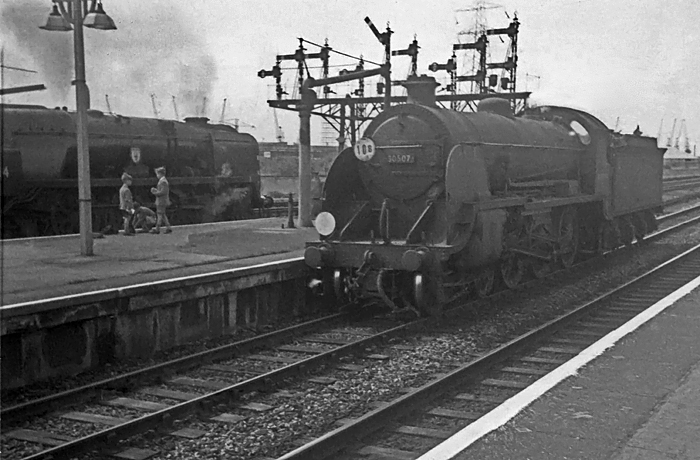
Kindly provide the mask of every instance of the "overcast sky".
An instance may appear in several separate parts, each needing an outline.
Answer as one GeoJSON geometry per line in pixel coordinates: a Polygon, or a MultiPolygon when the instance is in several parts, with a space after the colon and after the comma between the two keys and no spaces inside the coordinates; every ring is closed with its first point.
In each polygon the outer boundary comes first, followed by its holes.
{"type": "MultiPolygon", "coordinates": [[[[294,53],[300,37],[321,44],[327,39],[333,49],[381,63],[383,49],[362,20],[368,15],[381,31],[390,23],[393,49],[405,48],[416,35],[420,45],[419,72],[430,74],[426,67],[433,62],[445,62],[450,56],[453,42],[470,40],[457,34],[474,26],[475,13],[457,10],[474,7],[474,1],[376,0],[333,1],[285,0],[104,0],[104,8],[115,21],[119,30],[106,32],[86,29],[86,61],[92,108],[106,110],[106,94],[114,111],[128,116],[153,116],[150,94],[154,94],[161,117],[174,118],[172,99],[175,95],[181,117],[203,113],[218,122],[224,97],[228,99],[225,119],[239,118],[242,128],[263,141],[275,140],[273,114],[265,101],[274,97],[273,79],[258,79],[257,71],[272,68],[276,54],[294,53]]],[[[700,141],[700,93],[695,80],[700,76],[700,8],[694,0],[505,0],[485,12],[489,27],[507,27],[515,11],[520,19],[518,89],[533,91],[533,102],[573,106],[592,113],[611,126],[630,133],[638,123],[644,133],[655,137],[664,118],[664,143],[675,119],[685,119],[691,142],[700,141]]],[[[51,10],[51,0],[3,0],[0,12],[0,36],[5,52],[5,65],[37,70],[37,74],[5,69],[3,86],[45,83],[49,90],[4,97],[5,102],[76,106],[70,82],[73,77],[72,34],[39,30],[51,10]]],[[[296,113],[282,112],[278,114],[288,142],[295,142],[299,136],[296,113]]],[[[409,58],[397,57],[392,61],[394,79],[406,78],[409,58]]],[[[503,60],[505,47],[493,36],[492,61],[503,60]]],[[[286,90],[292,94],[296,72],[287,69],[283,73],[286,90]]],[[[354,67],[355,61],[333,54],[330,65],[354,67]]],[[[460,61],[460,73],[466,73],[471,62],[460,61]]],[[[314,141],[321,141],[321,129],[315,124],[314,141]]],[[[444,73],[437,73],[438,81],[445,81],[444,73]]],[[[336,88],[341,95],[351,88],[336,88]]],[[[333,76],[343,67],[332,67],[333,76]]],[[[311,69],[319,77],[321,70],[311,69]]]]}

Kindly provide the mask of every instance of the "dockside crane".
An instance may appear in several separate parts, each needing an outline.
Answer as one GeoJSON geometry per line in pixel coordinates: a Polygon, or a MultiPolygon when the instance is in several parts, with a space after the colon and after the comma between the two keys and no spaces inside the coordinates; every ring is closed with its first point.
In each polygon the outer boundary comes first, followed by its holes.
{"type": "Polygon", "coordinates": [[[219,122],[222,123],[224,122],[225,118],[225,114],[226,108],[227,98],[224,98],[223,100],[221,113],[220,116],[219,122]]]}
{"type": "Polygon", "coordinates": [[[108,112],[108,113],[112,114],[113,113],[112,110],[109,100],[109,98],[107,94],[105,94],[105,99],[108,112]]]}
{"type": "MultiPolygon", "coordinates": [[[[668,138],[667,142],[667,146],[668,148],[672,147],[672,142],[675,131],[677,120],[678,119],[674,119],[674,121],[671,132],[668,138]]],[[[678,146],[677,141],[676,139],[676,143],[675,147],[677,148],[678,146]]]]}
{"type": "Polygon", "coordinates": [[[177,107],[176,98],[173,94],[172,97],[172,104],[175,116],[175,119],[178,120],[180,119],[177,107]]]}
{"type": "MultiPolygon", "coordinates": [[[[683,135],[685,140],[684,151],[687,155],[693,153],[691,149],[690,143],[687,130],[686,121],[685,119],[682,119],[681,124],[679,129],[679,133],[678,138],[680,138],[682,134],[683,135]]],[[[677,148],[679,143],[679,142],[677,139],[676,144],[677,148]]]]}
{"type": "Polygon", "coordinates": [[[276,108],[273,107],[273,112],[275,127],[275,131],[276,139],[278,143],[284,143],[285,141],[284,134],[282,128],[279,123],[278,118],[277,112],[276,108]]]}
{"type": "Polygon", "coordinates": [[[158,119],[159,117],[159,113],[157,108],[156,97],[154,93],[153,92],[150,96],[154,118],[158,119]]]}

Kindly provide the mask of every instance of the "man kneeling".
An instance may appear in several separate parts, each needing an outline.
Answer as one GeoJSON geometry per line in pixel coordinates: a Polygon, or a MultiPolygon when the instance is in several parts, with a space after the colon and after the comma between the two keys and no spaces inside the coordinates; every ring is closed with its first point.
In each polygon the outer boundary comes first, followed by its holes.
{"type": "Polygon", "coordinates": [[[146,207],[142,206],[137,202],[134,203],[134,208],[133,225],[134,229],[140,228],[144,232],[150,232],[157,220],[156,213],[152,210],[146,207]]]}

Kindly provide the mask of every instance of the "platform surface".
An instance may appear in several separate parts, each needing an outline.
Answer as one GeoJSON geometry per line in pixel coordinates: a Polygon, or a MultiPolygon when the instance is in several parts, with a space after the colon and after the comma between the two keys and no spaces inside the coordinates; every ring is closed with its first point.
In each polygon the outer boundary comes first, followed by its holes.
{"type": "Polygon", "coordinates": [[[2,241],[2,293],[1,302],[3,306],[24,302],[92,291],[252,265],[302,256],[305,242],[317,240],[318,236],[314,228],[286,229],[287,217],[271,218],[173,227],[172,234],[154,234],[140,233],[134,236],[110,235],[94,241],[94,255],[90,257],[81,256],[78,235],[2,241]]]}
{"type": "Polygon", "coordinates": [[[581,369],[578,375],[568,378],[545,394],[504,425],[479,439],[453,458],[460,460],[514,459],[523,460],[607,459],[622,460],[700,459],[700,287],[682,298],[635,331],[623,338],[613,347],[581,369]]]}

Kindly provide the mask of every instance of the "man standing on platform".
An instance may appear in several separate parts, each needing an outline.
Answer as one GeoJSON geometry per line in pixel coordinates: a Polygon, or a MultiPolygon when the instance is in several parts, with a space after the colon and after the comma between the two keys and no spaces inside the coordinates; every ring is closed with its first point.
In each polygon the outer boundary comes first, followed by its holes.
{"type": "Polygon", "coordinates": [[[169,184],[165,176],[166,175],[166,171],[165,167],[160,167],[155,169],[155,173],[159,180],[157,186],[158,187],[151,188],[151,193],[155,195],[156,212],[157,216],[156,227],[150,232],[156,234],[160,233],[160,227],[162,223],[167,227],[164,233],[170,233],[172,232],[170,224],[166,214],[166,208],[170,205],[169,192],[169,184]]]}
{"type": "Polygon", "coordinates": [[[120,207],[124,223],[124,236],[130,236],[134,235],[131,224],[132,216],[134,213],[134,206],[132,194],[129,188],[132,183],[132,177],[126,173],[122,173],[121,179],[123,184],[119,191],[120,207]]]}

